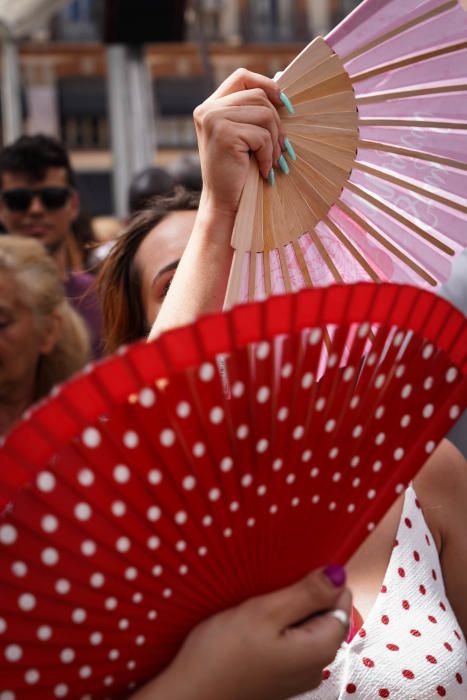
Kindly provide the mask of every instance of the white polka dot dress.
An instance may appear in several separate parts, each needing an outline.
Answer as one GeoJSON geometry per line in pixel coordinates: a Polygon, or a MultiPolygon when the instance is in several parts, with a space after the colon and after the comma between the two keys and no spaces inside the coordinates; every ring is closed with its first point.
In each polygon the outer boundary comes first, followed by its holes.
{"type": "Polygon", "coordinates": [[[433,538],[428,528],[413,488],[409,487],[406,492],[403,510],[393,550],[380,593],[363,626],[351,641],[343,644],[334,662],[324,671],[322,684],[314,691],[300,696],[300,700],[336,700],[353,698],[363,700],[386,698],[393,700],[432,700],[443,697],[450,700],[465,700],[467,696],[467,646],[445,592],[438,554],[433,538]]]}

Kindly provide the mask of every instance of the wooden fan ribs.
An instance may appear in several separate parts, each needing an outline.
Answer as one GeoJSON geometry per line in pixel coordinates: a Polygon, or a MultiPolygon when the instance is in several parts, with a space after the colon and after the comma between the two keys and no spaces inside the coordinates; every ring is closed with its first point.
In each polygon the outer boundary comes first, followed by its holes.
{"type": "Polygon", "coordinates": [[[353,84],[385,73],[390,70],[392,71],[426,61],[430,59],[466,49],[467,47],[467,42],[463,41],[444,45],[436,48],[432,50],[415,53],[408,57],[401,59],[391,61],[370,69],[357,73],[352,73],[352,80],[353,84]]]}
{"type": "Polygon", "coordinates": [[[415,272],[419,277],[432,286],[436,286],[437,281],[422,268],[418,265],[407,255],[387,239],[372,226],[369,225],[368,220],[361,217],[349,206],[341,200],[340,208],[352,219],[357,223],[380,244],[403,262],[415,272]]]}
{"type": "Polygon", "coordinates": [[[458,5],[457,0],[449,0],[448,2],[440,3],[440,5],[427,12],[422,14],[407,22],[403,22],[393,30],[380,34],[375,39],[360,47],[353,52],[346,55],[343,59],[344,64],[358,56],[367,52],[371,49],[388,40],[399,35],[404,32],[446,12],[454,8],[458,5]]]}
{"type": "MultiPolygon", "coordinates": [[[[447,245],[434,236],[415,224],[408,217],[401,215],[395,207],[392,208],[382,202],[381,198],[378,199],[370,194],[361,186],[353,182],[349,181],[347,184],[347,189],[376,208],[390,215],[404,226],[412,231],[418,236],[429,243],[436,248],[448,255],[453,256],[455,252],[453,248],[447,245]]],[[[410,239],[407,245],[408,250],[410,250],[410,239]]]]}
{"type": "Polygon", "coordinates": [[[449,207],[467,215],[467,205],[463,205],[460,201],[456,201],[455,196],[452,195],[448,198],[435,191],[435,189],[427,183],[422,187],[407,179],[396,176],[381,169],[376,169],[372,166],[359,161],[354,166],[356,170],[366,173],[376,178],[384,180],[404,189],[410,190],[419,195],[426,196],[428,191],[431,200],[439,203],[449,208],[449,207]]]}
{"type": "MultiPolygon", "coordinates": [[[[249,250],[263,254],[264,293],[269,296],[273,291],[270,250],[278,249],[283,290],[288,291],[296,287],[292,285],[291,274],[299,280],[299,287],[312,285],[312,271],[306,269],[306,260],[297,241],[303,233],[312,231],[336,200],[350,172],[355,155],[357,136],[356,109],[352,86],[340,60],[320,37],[311,44],[308,57],[300,56],[280,78],[280,83],[294,101],[295,115],[285,118],[297,155],[288,181],[286,177],[279,177],[277,187],[271,187],[259,179],[253,183],[250,179],[245,186],[245,204],[237,220],[231,243],[239,253],[232,269],[227,295],[227,305],[238,296],[245,252],[249,250]],[[302,137],[294,136],[303,124],[311,130],[302,137]],[[333,148],[330,140],[337,132],[340,138],[337,150],[333,148]],[[247,216],[245,212],[254,199],[256,200],[256,211],[247,216]],[[303,62],[312,66],[310,72],[304,75],[303,62]],[[292,244],[291,251],[284,255],[283,247],[292,244]],[[259,198],[256,188],[263,192],[259,198]],[[247,194],[251,182],[252,191],[247,194]],[[313,115],[308,123],[309,112],[313,115]]],[[[257,260],[252,264],[250,255],[248,298],[254,298],[252,279],[258,272],[257,260]]],[[[323,254],[323,260],[336,281],[342,280],[322,246],[316,247],[323,254]]]]}
{"type": "MultiPolygon", "coordinates": [[[[359,142],[359,146],[363,148],[369,148],[382,151],[387,152],[436,163],[463,171],[467,171],[467,162],[457,160],[443,157],[428,153],[421,152],[414,149],[406,148],[389,144],[382,143],[361,139],[359,142]]],[[[463,91],[467,91],[467,83],[463,91]]]]}

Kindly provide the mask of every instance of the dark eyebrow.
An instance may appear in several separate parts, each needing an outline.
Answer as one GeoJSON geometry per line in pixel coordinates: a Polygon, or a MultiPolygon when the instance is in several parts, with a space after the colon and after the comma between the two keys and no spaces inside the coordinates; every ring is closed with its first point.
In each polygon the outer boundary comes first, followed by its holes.
{"type": "Polygon", "coordinates": [[[153,286],[159,278],[168,272],[173,271],[171,270],[176,270],[179,264],[180,260],[181,259],[178,259],[161,268],[155,276],[152,282],[153,286]]]}

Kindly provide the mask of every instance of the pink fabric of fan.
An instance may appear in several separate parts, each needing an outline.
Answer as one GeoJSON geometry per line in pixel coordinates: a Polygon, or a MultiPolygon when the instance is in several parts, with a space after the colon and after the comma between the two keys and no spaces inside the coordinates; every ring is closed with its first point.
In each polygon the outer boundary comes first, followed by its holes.
{"type": "Polygon", "coordinates": [[[225,305],[304,287],[361,280],[392,281],[435,287],[448,278],[453,257],[467,246],[467,13],[464,3],[454,0],[386,0],[366,0],[324,40],[318,36],[284,71],[276,81],[295,106],[294,115],[280,108],[285,130],[297,155],[287,176],[276,168],[276,185],[272,187],[261,178],[253,158],[232,238],[235,253],[225,305]]]}
{"type": "Polygon", "coordinates": [[[139,343],[97,365],[65,385],[28,415],[6,438],[0,453],[0,687],[7,700],[84,699],[125,698],[130,690],[164,666],[175,653],[189,630],[203,618],[252,596],[283,586],[319,565],[348,559],[417,471],[467,403],[467,325],[464,317],[447,302],[419,288],[361,283],[300,292],[236,308],[163,335],[154,344],[139,343]]]}

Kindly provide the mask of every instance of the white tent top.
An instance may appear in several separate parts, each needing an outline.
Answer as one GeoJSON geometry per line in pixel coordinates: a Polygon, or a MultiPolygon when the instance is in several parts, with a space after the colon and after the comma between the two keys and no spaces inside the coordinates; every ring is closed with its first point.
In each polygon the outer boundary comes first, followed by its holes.
{"type": "Polygon", "coordinates": [[[14,36],[19,36],[29,32],[45,21],[56,11],[66,4],[68,0],[0,0],[0,22],[4,24],[14,36]]]}

